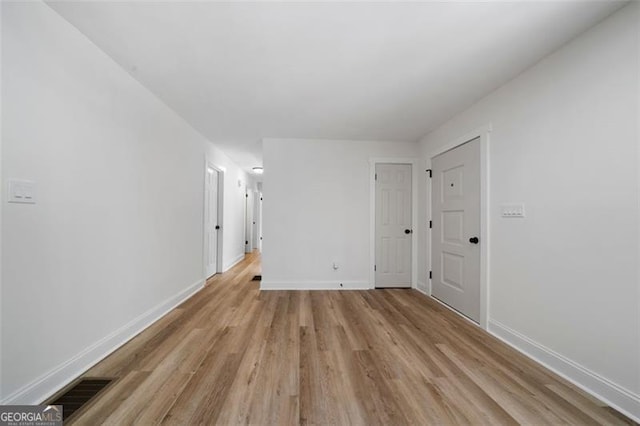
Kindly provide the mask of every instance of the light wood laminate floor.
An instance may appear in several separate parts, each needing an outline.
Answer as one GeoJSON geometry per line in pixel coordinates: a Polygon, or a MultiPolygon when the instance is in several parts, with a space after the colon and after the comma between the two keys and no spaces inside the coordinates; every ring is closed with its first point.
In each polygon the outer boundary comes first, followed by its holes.
{"type": "Polygon", "coordinates": [[[260,272],[260,256],[252,255],[228,272],[211,278],[204,289],[87,372],[85,377],[118,377],[114,383],[71,420],[75,425],[118,424],[297,424],[361,424],[365,425],[440,424],[630,424],[629,420],[523,356],[419,292],[412,290],[331,291],[259,291],[259,283],[250,279],[260,272]]]}

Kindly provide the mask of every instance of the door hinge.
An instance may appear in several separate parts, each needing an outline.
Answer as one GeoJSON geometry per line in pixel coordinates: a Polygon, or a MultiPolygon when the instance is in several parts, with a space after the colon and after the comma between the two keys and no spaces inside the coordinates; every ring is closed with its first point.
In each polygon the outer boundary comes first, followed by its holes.
{"type": "Polygon", "coordinates": [[[429,279],[432,279],[432,271],[429,271],[429,279]]]}
{"type": "Polygon", "coordinates": [[[378,176],[376,172],[375,175],[375,180],[377,180],[378,176]]]}
{"type": "Polygon", "coordinates": [[[426,171],[429,175],[430,178],[432,178],[432,169],[427,169],[426,171]]]}
{"type": "Polygon", "coordinates": [[[248,198],[248,194],[245,194],[245,197],[248,198]]]}
{"type": "Polygon", "coordinates": [[[245,245],[248,245],[248,241],[245,241],[245,245]]]}
{"type": "Polygon", "coordinates": [[[260,201],[263,201],[263,198],[261,196],[260,201]]]}
{"type": "Polygon", "coordinates": [[[429,223],[429,227],[431,230],[432,226],[432,222],[430,219],[429,223]]]}
{"type": "Polygon", "coordinates": [[[377,269],[377,267],[375,264],[374,266],[374,271],[378,270],[377,269]]]}

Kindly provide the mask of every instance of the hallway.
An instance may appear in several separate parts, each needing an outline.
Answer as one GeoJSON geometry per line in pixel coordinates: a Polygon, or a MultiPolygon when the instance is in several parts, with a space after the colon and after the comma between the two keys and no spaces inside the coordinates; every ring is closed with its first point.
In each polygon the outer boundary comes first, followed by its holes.
{"type": "Polygon", "coordinates": [[[253,253],[229,272],[214,276],[201,291],[87,372],[83,377],[113,377],[118,379],[72,419],[72,424],[232,424],[506,424],[631,424],[627,419],[526,358],[415,290],[260,292],[258,283],[250,279],[260,272],[260,256],[253,253]]]}

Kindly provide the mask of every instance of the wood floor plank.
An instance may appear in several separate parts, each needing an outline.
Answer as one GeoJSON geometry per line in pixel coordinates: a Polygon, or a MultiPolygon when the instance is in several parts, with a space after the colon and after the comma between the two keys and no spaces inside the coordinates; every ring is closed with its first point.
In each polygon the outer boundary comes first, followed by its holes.
{"type": "Polygon", "coordinates": [[[207,424],[293,425],[298,424],[372,425],[437,424],[525,424],[626,425],[635,423],[432,300],[414,290],[330,291],[261,291],[252,277],[260,273],[260,256],[252,253],[229,272],[211,277],[203,289],[87,372],[85,376],[112,376],[118,380],[75,416],[70,423],[81,425],[113,424],[168,425],[207,424]]]}
{"type": "Polygon", "coordinates": [[[150,373],[146,372],[133,371],[120,378],[117,382],[110,387],[107,393],[96,399],[87,409],[73,417],[64,423],[68,425],[89,426],[104,423],[106,418],[128,399],[131,395],[148,377],[150,373]]]}
{"type": "MultiPolygon", "coordinates": [[[[178,371],[184,360],[197,344],[204,333],[204,330],[196,329],[190,332],[171,350],[164,352],[165,356],[163,358],[145,380],[133,391],[131,395],[110,414],[104,423],[117,425],[128,424],[135,424],[135,420],[149,405],[148,395],[155,395],[154,400],[159,397],[167,397],[167,393],[172,394],[177,386],[181,387],[190,377],[178,371]],[[183,381],[179,384],[173,380],[177,373],[183,381]]],[[[173,403],[172,399],[169,403],[173,403]]]]}

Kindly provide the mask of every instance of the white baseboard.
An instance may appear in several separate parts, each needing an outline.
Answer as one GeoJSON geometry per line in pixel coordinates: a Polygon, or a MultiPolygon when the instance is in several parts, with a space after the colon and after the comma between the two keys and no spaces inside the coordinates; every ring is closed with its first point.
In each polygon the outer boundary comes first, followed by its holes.
{"type": "Polygon", "coordinates": [[[424,294],[428,296],[429,296],[428,292],[428,288],[427,284],[421,281],[418,281],[416,286],[415,289],[424,294]]]}
{"type": "Polygon", "coordinates": [[[361,290],[372,289],[368,281],[266,281],[262,280],[260,288],[262,290],[361,290]]]}
{"type": "Polygon", "coordinates": [[[494,320],[489,320],[489,332],[515,349],[544,366],[588,393],[596,397],[635,421],[640,423],[640,396],[616,384],[581,365],[546,347],[536,342],[516,331],[494,320]]]}
{"type": "Polygon", "coordinates": [[[242,261],[245,257],[245,253],[243,252],[237,256],[228,263],[223,265],[223,272],[226,272],[233,267],[242,261]]]}
{"type": "Polygon", "coordinates": [[[83,373],[123,345],[169,312],[181,303],[192,296],[204,287],[204,280],[200,280],[134,319],[125,325],[85,349],[69,360],[52,369],[35,380],[19,389],[0,401],[0,405],[14,405],[39,404],[70,383],[83,373]]]}

